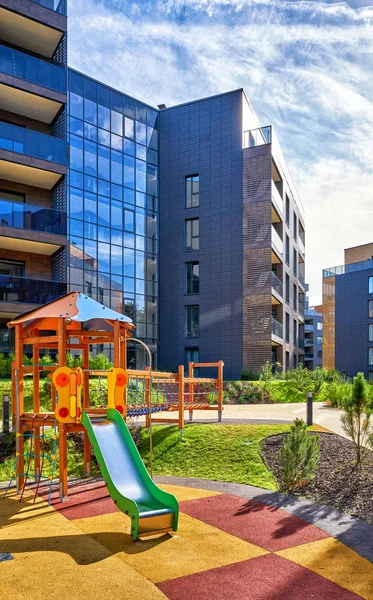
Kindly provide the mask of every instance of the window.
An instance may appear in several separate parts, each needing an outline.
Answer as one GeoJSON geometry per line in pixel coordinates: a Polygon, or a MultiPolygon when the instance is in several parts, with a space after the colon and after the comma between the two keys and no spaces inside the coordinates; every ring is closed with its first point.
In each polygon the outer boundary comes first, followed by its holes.
{"type": "MultiPolygon", "coordinates": [[[[320,337],[315,338],[317,339],[317,344],[320,344],[321,345],[323,340],[323,339],[324,338],[320,337]]],[[[373,342],[373,337],[372,340],[373,342]]]]}
{"type": "Polygon", "coordinates": [[[368,327],[368,342],[373,341],[373,324],[369,324],[368,327]]]}
{"type": "Polygon", "coordinates": [[[293,234],[294,240],[297,240],[298,228],[298,222],[297,217],[294,211],[293,214],[293,234]]]}
{"type": "Polygon", "coordinates": [[[373,371],[368,371],[368,379],[369,381],[373,381],[373,371]]]}
{"type": "Polygon", "coordinates": [[[373,277],[369,277],[368,280],[368,285],[369,289],[368,293],[371,294],[373,294],[373,277]]]}
{"type": "Polygon", "coordinates": [[[293,272],[296,277],[297,275],[298,257],[296,249],[294,247],[293,252],[293,272]]]}
{"type": "Polygon", "coordinates": [[[287,264],[289,265],[290,263],[290,242],[289,237],[290,236],[286,235],[286,239],[285,254],[285,259],[287,264]]]}
{"type": "Polygon", "coordinates": [[[25,265],[23,262],[17,261],[4,260],[0,260],[0,274],[4,282],[6,281],[6,277],[25,277],[25,265]]]}
{"type": "Polygon", "coordinates": [[[297,366],[297,356],[294,352],[293,359],[293,367],[296,368],[297,366]]]}
{"type": "Polygon", "coordinates": [[[317,330],[323,330],[323,326],[322,322],[317,322],[317,330]]]}
{"type": "Polygon", "coordinates": [[[185,337],[191,338],[199,336],[199,305],[191,305],[186,307],[185,330],[185,337]]]}
{"type": "Polygon", "coordinates": [[[286,287],[286,291],[285,298],[287,303],[289,304],[290,302],[290,278],[288,274],[286,274],[286,281],[285,279],[286,287]]]}
{"type": "Polygon", "coordinates": [[[373,300],[369,300],[368,303],[368,318],[373,318],[373,300]]]}
{"type": "Polygon", "coordinates": [[[290,220],[290,202],[288,197],[286,194],[286,208],[285,217],[287,225],[289,226],[290,220]]]}
{"type": "Polygon", "coordinates": [[[373,347],[369,348],[368,349],[368,363],[369,365],[373,365],[373,347]]]}
{"type": "Polygon", "coordinates": [[[297,311],[297,295],[298,297],[297,291],[297,287],[294,283],[293,288],[293,305],[294,311],[297,311]]]}
{"type": "Polygon", "coordinates": [[[294,318],[293,323],[293,345],[296,346],[298,345],[297,325],[297,322],[294,318]]]}
{"type": "Polygon", "coordinates": [[[199,262],[192,262],[190,263],[186,263],[185,267],[186,273],[186,294],[199,294],[199,262]]]}
{"type": "Polygon", "coordinates": [[[289,351],[286,351],[285,361],[286,369],[287,370],[289,369],[290,365],[290,355],[289,351]]]}
{"type": "MultiPolygon", "coordinates": [[[[199,348],[185,348],[185,369],[187,374],[189,374],[189,363],[191,362],[195,363],[199,363],[199,348]]],[[[199,369],[197,368],[195,369],[194,370],[194,376],[197,377],[199,376],[199,369]]]]}
{"type": "Polygon", "coordinates": [[[199,219],[197,218],[195,219],[189,219],[185,221],[185,247],[186,251],[199,250],[199,219]]]}
{"type": "Polygon", "coordinates": [[[286,319],[285,336],[285,341],[288,342],[289,342],[290,338],[290,317],[288,313],[286,313],[286,319]]]}
{"type": "Polygon", "coordinates": [[[317,357],[321,359],[322,357],[322,351],[320,350],[318,351],[317,352],[317,357]]]}
{"type": "Polygon", "coordinates": [[[186,176],[186,208],[191,208],[199,206],[199,175],[195,175],[191,176],[186,176]]]}

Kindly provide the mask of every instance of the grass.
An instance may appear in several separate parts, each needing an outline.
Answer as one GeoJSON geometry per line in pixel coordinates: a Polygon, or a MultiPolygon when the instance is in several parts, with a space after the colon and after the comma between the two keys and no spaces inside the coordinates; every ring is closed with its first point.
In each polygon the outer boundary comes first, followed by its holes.
{"type": "MultiPolygon", "coordinates": [[[[276,489],[275,480],[262,460],[260,453],[260,441],[267,436],[289,431],[291,425],[186,425],[183,434],[183,441],[179,442],[179,431],[175,426],[153,427],[153,474],[158,475],[192,477],[254,485],[272,490],[276,489]]],[[[142,441],[139,449],[147,468],[149,465],[149,436],[145,428],[142,432],[142,441]]]]}

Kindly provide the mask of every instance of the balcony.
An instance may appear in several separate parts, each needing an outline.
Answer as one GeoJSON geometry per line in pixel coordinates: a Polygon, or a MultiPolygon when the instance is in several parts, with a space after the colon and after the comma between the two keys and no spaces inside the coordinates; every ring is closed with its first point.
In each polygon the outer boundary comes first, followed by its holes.
{"type": "Polygon", "coordinates": [[[272,295],[274,292],[275,296],[277,296],[282,299],[283,297],[283,282],[278,278],[276,274],[272,272],[271,275],[271,279],[272,295]]]}
{"type": "Polygon", "coordinates": [[[65,0],[59,2],[46,0],[37,1],[33,0],[0,0],[0,39],[13,46],[24,49],[40,56],[52,58],[64,34],[67,30],[67,22],[65,0]]]}
{"type": "Polygon", "coordinates": [[[298,338],[298,348],[302,350],[306,349],[305,348],[305,342],[304,338],[298,338]]]}
{"type": "Polygon", "coordinates": [[[312,324],[308,324],[306,323],[304,327],[305,328],[305,332],[313,332],[314,328],[312,324]]]}
{"type": "Polygon", "coordinates": [[[12,49],[0,44],[0,71],[12,76],[61,93],[66,95],[66,70],[59,66],[12,49]]]}
{"type": "Polygon", "coordinates": [[[283,337],[283,324],[278,321],[272,317],[272,334],[282,339],[283,337]]]}
{"type": "Polygon", "coordinates": [[[66,1],[64,0],[30,0],[34,3],[44,7],[55,12],[62,15],[66,15],[66,1]]]}
{"type": "Polygon", "coordinates": [[[271,228],[271,233],[272,247],[275,251],[277,255],[281,262],[283,259],[283,251],[284,249],[283,242],[279,235],[273,226],[271,228]]]}
{"type": "Polygon", "coordinates": [[[298,237],[298,246],[300,251],[304,256],[305,252],[305,246],[303,241],[299,235],[298,237]]]}
{"type": "Polygon", "coordinates": [[[278,213],[282,220],[283,214],[283,200],[273,180],[271,182],[271,191],[272,201],[278,213]]]}
{"type": "Polygon", "coordinates": [[[0,121],[0,178],[49,189],[55,185],[62,175],[66,174],[67,154],[67,146],[64,140],[0,121]]]}
{"type": "MultiPolygon", "coordinates": [[[[65,283],[46,280],[0,275],[0,303],[16,304],[20,303],[25,304],[43,304],[51,301],[65,294],[67,290],[67,284],[65,283]]],[[[3,304],[0,308],[3,311],[7,309],[3,304]]]]}
{"type": "Polygon", "coordinates": [[[250,148],[271,143],[272,135],[271,126],[266,126],[259,128],[255,129],[246,131],[243,134],[243,148],[250,148]]]}

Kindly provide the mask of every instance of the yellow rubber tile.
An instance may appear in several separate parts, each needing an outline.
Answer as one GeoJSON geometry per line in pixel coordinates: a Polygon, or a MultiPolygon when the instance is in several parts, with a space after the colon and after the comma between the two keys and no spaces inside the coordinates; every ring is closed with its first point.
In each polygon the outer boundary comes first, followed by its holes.
{"type": "Polygon", "coordinates": [[[155,583],[191,574],[268,554],[266,550],[235,537],[205,523],[181,513],[178,532],[167,536],[158,536],[133,542],[129,536],[129,518],[117,512],[100,516],[74,520],[74,524],[81,528],[84,532],[91,535],[100,543],[127,563],[134,567],[148,579],[155,583]]]}
{"type": "Polygon", "coordinates": [[[166,484],[162,484],[158,486],[163,490],[175,495],[179,502],[184,501],[203,498],[211,496],[221,495],[221,493],[219,492],[200,489],[195,488],[183,487],[175,485],[166,484]]]}
{"type": "Polygon", "coordinates": [[[331,537],[277,552],[277,554],[309,569],[368,600],[372,600],[373,596],[373,565],[366,559],[360,556],[355,552],[337,540],[331,537]]]}
{"type": "Polygon", "coordinates": [[[0,522],[0,544],[1,552],[10,552],[15,559],[1,563],[0,574],[0,597],[5,600],[43,600],[51,595],[61,600],[93,600],[108,598],[118,598],[126,600],[164,600],[165,596],[150,582],[132,567],[115,556],[90,536],[86,535],[70,521],[38,499],[36,508],[26,501],[20,504],[14,496],[1,501],[0,522]]]}

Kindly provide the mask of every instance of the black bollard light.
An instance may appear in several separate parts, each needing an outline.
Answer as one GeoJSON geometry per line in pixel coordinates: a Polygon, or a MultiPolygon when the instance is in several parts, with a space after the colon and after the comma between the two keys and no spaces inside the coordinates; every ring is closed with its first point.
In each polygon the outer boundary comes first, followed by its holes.
{"type": "Polygon", "coordinates": [[[312,426],[313,424],[313,393],[311,392],[307,392],[307,426],[312,426]]]}

